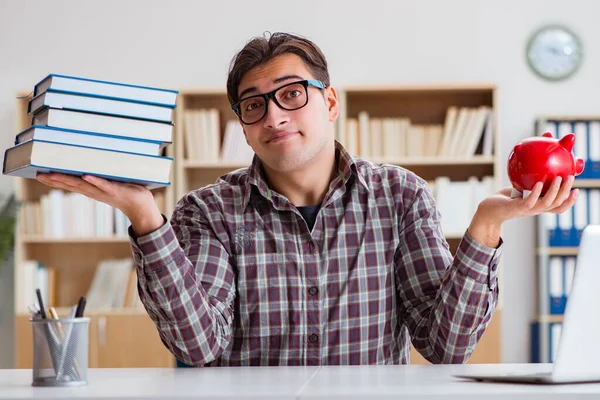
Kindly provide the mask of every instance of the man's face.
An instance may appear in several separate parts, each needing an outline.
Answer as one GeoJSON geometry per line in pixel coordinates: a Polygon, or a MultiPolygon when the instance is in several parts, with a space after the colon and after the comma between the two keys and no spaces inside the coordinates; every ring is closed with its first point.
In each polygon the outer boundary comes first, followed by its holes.
{"type": "MultiPolygon", "coordinates": [[[[291,111],[285,110],[277,106],[273,100],[269,100],[267,114],[256,123],[248,125],[242,124],[247,141],[261,160],[270,168],[280,172],[290,172],[305,166],[325,149],[328,143],[333,140],[333,123],[338,115],[338,106],[337,95],[333,88],[321,89],[309,86],[306,90],[308,98],[307,106],[291,111]]],[[[315,79],[301,58],[293,54],[285,54],[275,58],[267,63],[249,70],[243,77],[238,88],[240,99],[269,92],[289,83],[309,79],[315,79]]]]}

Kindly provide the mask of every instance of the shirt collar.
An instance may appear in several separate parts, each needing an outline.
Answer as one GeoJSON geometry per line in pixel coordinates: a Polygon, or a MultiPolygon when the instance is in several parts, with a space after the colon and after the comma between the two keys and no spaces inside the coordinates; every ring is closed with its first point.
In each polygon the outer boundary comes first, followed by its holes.
{"type": "MultiPolygon", "coordinates": [[[[243,206],[245,210],[249,201],[252,190],[252,184],[256,187],[261,195],[268,200],[272,202],[272,192],[267,183],[262,166],[261,161],[255,153],[251,164],[248,168],[248,177],[243,206]]],[[[335,148],[338,171],[338,176],[344,186],[353,174],[368,192],[370,190],[368,186],[361,174],[360,174],[354,157],[350,155],[342,145],[336,139],[335,144],[335,148]]]]}

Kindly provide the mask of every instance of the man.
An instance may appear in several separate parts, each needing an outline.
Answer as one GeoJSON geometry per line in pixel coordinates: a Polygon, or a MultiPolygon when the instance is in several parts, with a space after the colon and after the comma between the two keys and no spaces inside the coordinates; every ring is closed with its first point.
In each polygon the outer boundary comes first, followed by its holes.
{"type": "Polygon", "coordinates": [[[444,237],[433,198],[424,180],[403,168],[352,158],[334,138],[334,124],[339,112],[338,95],[330,85],[326,59],[316,45],[301,37],[276,32],[268,38],[254,38],[233,59],[227,83],[228,96],[244,130],[247,141],[256,154],[251,166],[220,178],[215,184],[190,192],[179,201],[169,222],[158,210],[149,191],[136,185],[111,182],[90,175],[82,178],[61,175],[39,176],[41,182],[59,188],[76,191],[121,209],[131,221],[130,233],[140,296],[164,343],[179,360],[196,366],[221,365],[408,364],[410,342],[432,363],[465,363],[491,319],[497,303],[497,266],[502,247],[499,227],[509,219],[547,212],[562,213],[574,204],[578,190],[571,191],[573,176],[564,182],[557,179],[542,199],[540,182],[527,198],[511,198],[509,187],[481,202],[453,259],[444,237]]]}

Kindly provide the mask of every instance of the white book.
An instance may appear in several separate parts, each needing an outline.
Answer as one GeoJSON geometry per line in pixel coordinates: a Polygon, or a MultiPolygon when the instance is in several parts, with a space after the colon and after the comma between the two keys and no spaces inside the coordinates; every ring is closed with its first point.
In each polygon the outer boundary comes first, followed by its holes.
{"type": "Polygon", "coordinates": [[[572,208],[571,208],[560,214],[558,214],[558,225],[559,229],[564,230],[570,230],[573,226],[573,212],[572,208]]]}
{"type": "Polygon", "coordinates": [[[488,113],[488,117],[487,117],[483,136],[482,155],[485,156],[489,156],[493,155],[494,148],[493,147],[495,123],[495,113],[492,108],[488,113]]]}
{"type": "Polygon", "coordinates": [[[600,189],[590,189],[588,198],[589,206],[589,224],[596,225],[600,224],[600,189]]]}
{"type": "Polygon", "coordinates": [[[589,137],[589,161],[596,162],[600,161],[600,121],[590,121],[589,124],[589,129],[588,133],[589,137]]]}
{"type": "Polygon", "coordinates": [[[50,226],[50,233],[51,237],[56,238],[63,238],[66,236],[64,222],[64,215],[65,211],[63,205],[64,191],[56,189],[52,189],[49,193],[50,226]]]}
{"type": "Polygon", "coordinates": [[[370,118],[370,148],[372,157],[381,158],[383,157],[384,148],[383,137],[383,131],[382,120],[378,118],[370,118]]]}
{"type": "Polygon", "coordinates": [[[383,148],[383,152],[382,157],[387,161],[398,159],[398,155],[399,151],[397,148],[398,144],[398,137],[395,131],[395,121],[391,118],[385,118],[382,120],[383,148]]]}
{"type": "Polygon", "coordinates": [[[366,111],[361,111],[358,115],[358,124],[359,146],[359,153],[360,157],[365,158],[370,158],[372,154],[371,155],[370,142],[370,128],[369,115],[366,111]]]}
{"type": "Polygon", "coordinates": [[[173,109],[168,107],[111,99],[53,91],[49,90],[38,95],[30,101],[29,106],[28,114],[34,115],[46,107],[92,112],[106,115],[119,116],[143,119],[162,122],[171,122],[172,118],[173,109]]]}
{"type": "Polygon", "coordinates": [[[561,138],[568,134],[573,132],[573,127],[571,122],[569,121],[563,121],[559,123],[558,130],[558,138],[561,138]]]}
{"type": "Polygon", "coordinates": [[[465,134],[467,128],[470,122],[472,115],[471,109],[463,107],[459,109],[457,120],[451,135],[451,140],[448,146],[448,148],[444,155],[448,157],[456,157],[458,150],[458,146],[462,138],[465,134]]]}
{"type": "Polygon", "coordinates": [[[359,140],[358,121],[352,117],[347,120],[347,133],[348,145],[347,150],[349,154],[353,156],[357,156],[359,151],[359,140]]]}
{"type": "Polygon", "coordinates": [[[574,206],[573,205],[574,213],[574,227],[579,230],[583,230],[588,223],[588,213],[587,209],[588,205],[588,190],[584,189],[580,189],[580,194],[574,206]]]}
{"type": "Polygon", "coordinates": [[[38,172],[57,171],[74,175],[91,174],[114,180],[141,184],[149,188],[161,187],[169,184],[170,172],[172,158],[137,154],[48,142],[32,140],[8,149],[5,153],[3,174],[35,179],[38,172]]]}
{"type": "Polygon", "coordinates": [[[18,134],[15,141],[16,145],[34,139],[53,142],[105,149],[116,150],[125,150],[133,153],[153,155],[159,155],[163,147],[163,143],[144,140],[133,140],[123,137],[95,134],[87,132],[72,131],[35,125],[18,134]]]}
{"type": "Polygon", "coordinates": [[[576,257],[565,257],[565,295],[568,297],[572,289],[575,271],[576,263],[576,257]]]}
{"type": "Polygon", "coordinates": [[[449,107],[446,113],[445,119],[443,127],[442,142],[438,149],[438,156],[446,156],[449,152],[451,143],[453,139],[454,129],[456,124],[458,113],[458,107],[449,107]]]}
{"type": "Polygon", "coordinates": [[[560,297],[564,294],[563,287],[563,262],[562,257],[550,257],[549,266],[549,295],[552,297],[560,297]]]}
{"type": "Polygon", "coordinates": [[[557,138],[558,132],[558,130],[557,123],[552,121],[541,120],[540,124],[542,128],[542,132],[540,132],[540,134],[547,133],[545,132],[550,132],[553,136],[553,137],[557,138]]]}
{"type": "Polygon", "coordinates": [[[33,125],[39,125],[62,129],[88,132],[102,135],[141,139],[166,143],[172,143],[173,127],[172,123],[159,122],[108,115],[52,108],[48,108],[36,114],[33,118],[33,125]]]}
{"type": "Polygon", "coordinates": [[[541,217],[543,218],[544,224],[544,225],[548,231],[551,231],[556,229],[558,225],[558,216],[557,214],[549,213],[543,213],[541,217]]]}
{"type": "Polygon", "coordinates": [[[50,74],[34,86],[34,95],[40,94],[49,89],[61,90],[76,93],[86,93],[109,97],[163,104],[170,106],[175,106],[178,91],[174,90],[166,89],[109,81],[55,74],[50,74]]]}
{"type": "Polygon", "coordinates": [[[489,114],[491,110],[489,107],[482,106],[477,109],[473,124],[470,131],[464,146],[462,150],[462,154],[466,157],[471,157],[475,155],[478,146],[482,139],[485,134],[486,122],[489,118],[489,114]]]}
{"type": "Polygon", "coordinates": [[[221,144],[220,129],[220,119],[219,112],[216,108],[211,108],[208,113],[208,122],[210,138],[209,144],[210,144],[209,150],[210,156],[210,160],[214,162],[219,161],[220,148],[221,144]]]}
{"type": "Polygon", "coordinates": [[[584,122],[576,122],[574,128],[574,132],[576,138],[574,148],[574,152],[575,156],[581,158],[585,161],[588,160],[588,151],[587,146],[588,132],[587,128],[588,124],[584,122]]]}
{"type": "Polygon", "coordinates": [[[558,323],[555,323],[551,325],[550,343],[551,341],[551,362],[554,362],[556,359],[558,348],[559,343],[562,330],[562,324],[558,323]]]}

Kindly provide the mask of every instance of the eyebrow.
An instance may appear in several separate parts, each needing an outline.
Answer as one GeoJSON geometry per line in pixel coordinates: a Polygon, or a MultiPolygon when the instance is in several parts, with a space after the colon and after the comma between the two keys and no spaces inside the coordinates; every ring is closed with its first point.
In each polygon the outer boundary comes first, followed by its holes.
{"type": "MultiPolygon", "coordinates": [[[[273,80],[274,85],[275,84],[281,83],[283,82],[292,79],[297,79],[301,80],[305,79],[305,78],[298,75],[286,75],[273,80]]],[[[244,90],[239,94],[238,98],[242,100],[243,96],[249,93],[256,92],[257,90],[256,86],[252,86],[244,90]]]]}

